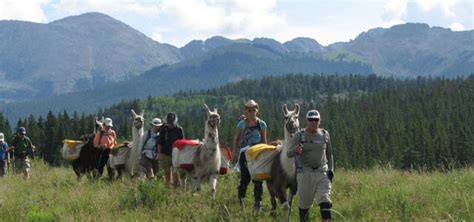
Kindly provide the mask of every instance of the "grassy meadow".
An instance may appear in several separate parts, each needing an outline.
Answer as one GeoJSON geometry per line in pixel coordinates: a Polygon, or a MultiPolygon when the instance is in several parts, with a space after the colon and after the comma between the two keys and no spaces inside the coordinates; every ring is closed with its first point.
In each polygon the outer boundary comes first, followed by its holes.
{"type": "MultiPolygon", "coordinates": [[[[50,167],[40,160],[32,162],[31,178],[26,180],[20,175],[8,175],[0,180],[0,221],[7,221],[275,221],[270,212],[270,203],[268,191],[264,190],[264,207],[258,215],[253,212],[253,191],[250,185],[245,209],[241,209],[236,198],[236,189],[239,176],[235,173],[219,177],[216,201],[209,200],[209,187],[205,184],[200,195],[193,195],[188,191],[166,188],[161,180],[154,183],[144,181],[124,179],[110,183],[106,180],[90,181],[86,178],[78,181],[71,168],[50,167]]],[[[447,172],[401,171],[386,167],[380,167],[368,170],[336,170],[335,179],[333,186],[333,217],[335,221],[474,221],[474,168],[466,168],[447,172]]],[[[311,221],[320,221],[319,209],[316,204],[311,211],[311,221]]],[[[292,209],[292,220],[297,221],[299,213],[295,204],[292,209]]],[[[281,211],[279,207],[277,217],[281,217],[281,211]]]]}

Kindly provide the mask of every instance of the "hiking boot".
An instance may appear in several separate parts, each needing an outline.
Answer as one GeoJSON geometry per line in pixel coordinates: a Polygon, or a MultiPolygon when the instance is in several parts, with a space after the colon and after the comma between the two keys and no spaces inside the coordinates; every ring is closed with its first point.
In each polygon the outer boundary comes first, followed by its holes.
{"type": "Polygon", "coordinates": [[[309,221],[309,209],[303,209],[299,208],[299,216],[300,222],[305,222],[309,221]]]}

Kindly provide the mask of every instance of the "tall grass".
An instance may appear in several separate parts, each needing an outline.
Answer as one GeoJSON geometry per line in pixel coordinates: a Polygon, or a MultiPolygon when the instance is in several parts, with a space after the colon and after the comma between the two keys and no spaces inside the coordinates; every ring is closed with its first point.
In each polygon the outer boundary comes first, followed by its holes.
{"type": "MultiPolygon", "coordinates": [[[[253,192],[251,183],[244,210],[240,208],[237,200],[236,189],[238,182],[238,175],[234,174],[219,177],[216,201],[210,200],[208,185],[204,185],[200,195],[193,195],[188,191],[166,188],[161,180],[154,183],[144,181],[124,179],[110,183],[106,180],[90,181],[84,178],[78,182],[71,168],[53,168],[36,159],[33,163],[31,178],[26,180],[20,175],[9,175],[0,179],[0,221],[7,221],[271,221],[275,220],[270,213],[270,203],[267,190],[264,195],[264,207],[258,215],[253,212],[253,192]]],[[[474,221],[474,171],[473,167],[446,172],[411,172],[395,170],[389,167],[380,167],[369,170],[337,170],[333,187],[334,216],[335,221],[474,221]]],[[[311,209],[311,221],[320,220],[317,204],[311,209]]],[[[292,220],[298,220],[297,197],[292,210],[292,220]]],[[[279,207],[277,217],[282,217],[279,207]]]]}

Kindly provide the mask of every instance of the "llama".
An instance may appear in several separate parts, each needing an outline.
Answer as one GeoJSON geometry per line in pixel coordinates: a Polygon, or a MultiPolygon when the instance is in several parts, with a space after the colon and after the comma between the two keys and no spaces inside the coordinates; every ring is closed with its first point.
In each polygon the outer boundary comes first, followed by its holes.
{"type": "Polygon", "coordinates": [[[140,161],[141,153],[143,145],[144,129],[144,111],[142,110],[140,114],[136,114],[136,112],[132,109],[133,122],[132,131],[132,143],[130,152],[128,158],[127,158],[125,167],[127,172],[132,176],[138,176],[142,175],[142,168],[139,163],[140,161]]]}
{"type": "Polygon", "coordinates": [[[89,179],[92,179],[92,172],[97,164],[99,160],[100,154],[99,150],[95,149],[93,142],[96,132],[101,130],[104,119],[104,116],[100,121],[96,116],[94,122],[95,126],[92,134],[81,135],[80,139],[86,143],[82,148],[79,155],[78,159],[72,162],[73,169],[76,175],[78,180],[82,177],[85,173],[89,179]]]}
{"type": "Polygon", "coordinates": [[[295,164],[294,163],[294,157],[290,158],[287,156],[287,152],[291,145],[292,136],[299,130],[299,122],[298,118],[300,110],[300,106],[295,103],[295,110],[289,111],[285,103],[283,106],[283,112],[285,117],[284,134],[284,141],[279,154],[275,158],[272,164],[271,173],[271,179],[267,180],[267,187],[271,196],[272,211],[276,210],[276,201],[275,197],[277,197],[282,205],[282,206],[285,211],[285,218],[288,222],[290,215],[290,211],[293,198],[297,191],[295,164]],[[290,188],[290,196],[288,201],[286,188],[290,188]]]}
{"type": "MultiPolygon", "coordinates": [[[[215,199],[217,180],[217,176],[221,167],[221,153],[219,145],[218,127],[220,123],[220,116],[217,111],[216,107],[212,112],[205,103],[205,107],[207,112],[207,119],[205,122],[204,140],[200,142],[197,148],[190,147],[190,149],[196,149],[192,162],[194,167],[190,170],[179,170],[182,180],[186,180],[186,178],[192,178],[192,192],[194,193],[200,190],[200,185],[204,180],[208,179],[210,184],[212,198],[215,199]]],[[[177,159],[176,155],[180,154],[173,152],[173,159],[177,159]]],[[[181,181],[181,184],[185,186],[185,182],[181,181]]],[[[196,145],[188,145],[192,147],[196,145]]]]}

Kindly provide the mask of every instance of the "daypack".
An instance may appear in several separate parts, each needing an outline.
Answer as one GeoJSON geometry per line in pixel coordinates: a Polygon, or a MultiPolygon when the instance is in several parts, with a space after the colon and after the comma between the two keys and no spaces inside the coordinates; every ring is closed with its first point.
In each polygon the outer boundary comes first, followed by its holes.
{"type": "Polygon", "coordinates": [[[154,143],[153,148],[145,148],[146,145],[148,141],[151,137],[151,129],[149,129],[147,135],[146,139],[144,141],[142,148],[142,155],[145,156],[146,156],[146,150],[151,150],[152,152],[152,159],[156,159],[157,155],[157,143],[158,145],[159,136],[157,135],[154,136],[158,138],[156,139],[155,140],[155,145],[154,143]]]}

